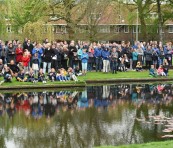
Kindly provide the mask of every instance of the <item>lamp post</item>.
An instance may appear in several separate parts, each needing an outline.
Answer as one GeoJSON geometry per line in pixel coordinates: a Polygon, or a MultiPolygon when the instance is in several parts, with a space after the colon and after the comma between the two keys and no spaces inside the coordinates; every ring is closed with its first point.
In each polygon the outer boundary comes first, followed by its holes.
{"type": "Polygon", "coordinates": [[[138,15],[139,11],[138,13],[138,8],[137,6],[137,11],[136,18],[137,16],[136,23],[136,41],[138,41],[138,34],[139,34],[138,30],[139,26],[138,28],[139,21],[138,17],[139,13],[138,15]]]}

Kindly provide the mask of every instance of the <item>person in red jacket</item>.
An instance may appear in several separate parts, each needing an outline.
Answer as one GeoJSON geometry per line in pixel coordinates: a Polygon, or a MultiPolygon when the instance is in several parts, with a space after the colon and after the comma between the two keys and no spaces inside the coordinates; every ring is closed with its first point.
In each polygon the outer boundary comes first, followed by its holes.
{"type": "Polygon", "coordinates": [[[29,73],[29,64],[31,55],[29,51],[27,50],[26,49],[23,55],[22,60],[22,61],[24,69],[25,75],[28,71],[29,73]]]}
{"type": "Polygon", "coordinates": [[[20,43],[19,43],[17,48],[16,49],[15,54],[16,52],[16,64],[19,64],[17,63],[22,62],[23,52],[23,50],[20,43]]]}

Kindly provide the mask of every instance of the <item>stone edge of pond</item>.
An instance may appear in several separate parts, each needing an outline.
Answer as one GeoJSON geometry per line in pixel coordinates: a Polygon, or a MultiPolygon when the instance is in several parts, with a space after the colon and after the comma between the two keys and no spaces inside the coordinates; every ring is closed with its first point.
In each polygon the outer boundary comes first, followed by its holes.
{"type": "Polygon", "coordinates": [[[86,85],[85,81],[84,83],[80,83],[66,84],[51,84],[37,85],[22,85],[18,86],[20,85],[12,86],[0,86],[0,90],[15,90],[20,89],[18,90],[25,89],[43,89],[48,88],[46,89],[57,88],[66,88],[81,87],[85,87],[86,85]]]}
{"type": "Polygon", "coordinates": [[[87,80],[84,82],[77,83],[65,84],[52,84],[36,85],[24,85],[8,86],[0,86],[0,90],[9,90],[26,89],[42,89],[49,88],[47,89],[54,88],[64,88],[81,87],[85,87],[90,84],[107,84],[105,83],[109,84],[122,83],[132,83],[139,82],[137,83],[142,82],[157,82],[161,81],[159,82],[173,81],[173,78],[154,78],[138,79],[140,78],[136,79],[125,79],[119,78],[121,79],[114,79],[102,80],[104,79],[98,80],[87,80]]]}
{"type": "Polygon", "coordinates": [[[106,83],[110,84],[113,83],[111,84],[116,83],[124,83],[131,82],[129,83],[138,82],[157,82],[161,81],[159,82],[173,81],[173,78],[152,78],[138,79],[140,78],[134,79],[128,79],[130,78],[126,79],[121,79],[123,78],[119,79],[115,79],[101,80],[86,80],[86,84],[91,84],[106,83]]]}

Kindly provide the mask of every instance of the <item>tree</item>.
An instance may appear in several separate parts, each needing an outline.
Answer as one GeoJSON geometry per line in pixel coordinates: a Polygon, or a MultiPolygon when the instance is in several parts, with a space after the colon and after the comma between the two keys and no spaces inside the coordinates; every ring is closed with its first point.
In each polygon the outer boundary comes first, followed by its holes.
{"type": "Polygon", "coordinates": [[[82,20],[85,15],[87,9],[86,8],[86,1],[84,0],[77,0],[79,1],[71,0],[51,0],[49,3],[49,9],[50,13],[48,15],[54,18],[57,18],[54,20],[60,20],[60,19],[65,21],[67,25],[67,31],[69,35],[69,39],[71,40],[75,39],[74,34],[75,34],[75,30],[77,26],[78,23],[82,20]]]}
{"type": "Polygon", "coordinates": [[[110,16],[109,14],[109,17],[107,11],[110,7],[111,10],[113,8],[108,6],[110,6],[110,2],[112,1],[108,0],[85,0],[87,1],[86,12],[84,19],[84,24],[87,24],[86,28],[83,29],[86,29],[86,33],[90,41],[94,41],[98,38],[97,37],[99,30],[99,25],[98,27],[99,23],[103,20],[106,21],[110,16]]]}
{"type": "Polygon", "coordinates": [[[8,1],[6,0],[1,0],[0,3],[0,36],[3,36],[3,38],[6,32],[6,21],[8,13],[8,1]]]}
{"type": "Polygon", "coordinates": [[[29,22],[36,22],[40,20],[43,20],[46,13],[46,7],[47,9],[46,2],[42,0],[11,0],[11,4],[10,2],[11,8],[11,13],[10,17],[12,25],[13,25],[15,33],[16,31],[17,33],[19,29],[24,28],[25,25],[29,22]]]}
{"type": "Polygon", "coordinates": [[[153,1],[151,0],[145,0],[145,2],[142,1],[144,0],[133,0],[134,3],[130,4],[132,3],[127,3],[129,9],[132,13],[135,10],[138,14],[141,26],[142,41],[143,40],[145,40],[146,41],[148,37],[147,36],[147,24],[146,19],[151,11],[152,11],[154,6],[153,5],[153,1]]]}

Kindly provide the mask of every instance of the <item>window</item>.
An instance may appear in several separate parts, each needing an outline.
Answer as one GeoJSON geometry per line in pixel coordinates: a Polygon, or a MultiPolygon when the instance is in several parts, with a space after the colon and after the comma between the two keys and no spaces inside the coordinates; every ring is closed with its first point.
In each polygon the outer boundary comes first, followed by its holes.
{"type": "Polygon", "coordinates": [[[86,33],[87,31],[87,27],[82,25],[80,26],[78,26],[77,32],[82,33],[86,33]]]}
{"type": "MultiPolygon", "coordinates": [[[[162,33],[164,33],[164,28],[162,26],[162,33]]],[[[159,28],[157,28],[157,33],[159,33],[159,28]]]]}
{"type": "Polygon", "coordinates": [[[11,27],[11,25],[7,25],[6,29],[7,31],[7,33],[11,33],[12,32],[11,27]]]}
{"type": "Polygon", "coordinates": [[[67,33],[66,26],[61,26],[61,32],[63,33],[67,33]]]}
{"type": "Polygon", "coordinates": [[[98,28],[98,32],[101,33],[110,33],[110,26],[99,26],[98,28]]]}
{"type": "Polygon", "coordinates": [[[118,26],[115,26],[114,32],[117,33],[121,32],[120,31],[120,26],[116,25],[118,26]]]}
{"type": "Polygon", "coordinates": [[[169,25],[171,26],[168,26],[168,33],[173,33],[173,25],[169,25]]]}
{"type": "MultiPolygon", "coordinates": [[[[136,28],[137,30],[136,26],[137,25],[133,26],[133,33],[136,33],[136,28]]],[[[141,28],[138,24],[138,33],[141,33],[141,28]]]]}
{"type": "Polygon", "coordinates": [[[124,28],[124,33],[129,33],[129,26],[125,25],[124,28]]]}
{"type": "Polygon", "coordinates": [[[150,18],[154,19],[158,18],[158,14],[154,12],[153,12],[149,14],[150,18]]]}

